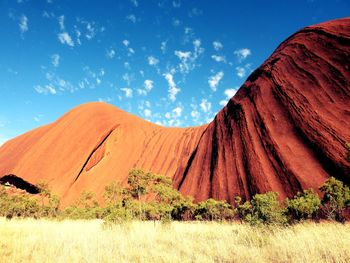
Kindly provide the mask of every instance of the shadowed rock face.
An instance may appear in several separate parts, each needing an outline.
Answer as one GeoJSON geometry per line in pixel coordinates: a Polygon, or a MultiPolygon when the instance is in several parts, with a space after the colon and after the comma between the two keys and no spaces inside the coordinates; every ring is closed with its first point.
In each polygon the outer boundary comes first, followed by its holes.
{"type": "Polygon", "coordinates": [[[100,198],[106,184],[114,180],[125,182],[129,169],[136,167],[173,177],[175,187],[185,194],[194,196],[197,201],[211,197],[232,201],[236,194],[248,199],[257,192],[278,191],[281,198],[292,195],[304,188],[318,188],[330,175],[350,184],[350,169],[346,157],[345,143],[350,141],[350,19],[341,19],[305,28],[292,36],[280,45],[268,60],[251,75],[236,94],[209,125],[190,128],[166,128],[150,123],[107,104],[91,103],[77,107],[52,124],[35,129],[8,142],[0,148],[0,175],[13,174],[31,183],[46,180],[53,191],[61,195],[64,205],[71,203],[85,190],[93,190],[100,198]]]}
{"type": "Polygon", "coordinates": [[[350,142],[350,19],[343,19],[305,28],[293,35],[280,45],[268,60],[252,74],[223,110],[218,113],[213,122],[209,124],[189,162],[179,168],[174,178],[175,184],[183,193],[193,195],[197,201],[211,197],[233,201],[235,194],[248,198],[257,193],[269,191],[276,191],[280,193],[281,198],[295,194],[299,190],[307,188],[318,188],[329,176],[333,176],[350,184],[349,164],[346,160],[345,142],[350,142]]]}

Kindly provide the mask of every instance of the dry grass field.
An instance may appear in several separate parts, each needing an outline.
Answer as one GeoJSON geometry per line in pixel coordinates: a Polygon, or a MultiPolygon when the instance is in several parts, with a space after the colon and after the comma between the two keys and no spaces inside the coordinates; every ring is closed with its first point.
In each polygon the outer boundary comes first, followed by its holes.
{"type": "Polygon", "coordinates": [[[110,227],[105,227],[102,222],[97,220],[85,221],[57,221],[26,219],[17,219],[9,221],[0,217],[0,262],[106,262],[270,262],[350,262],[350,224],[324,223],[319,224],[311,223],[300,224],[286,228],[256,228],[243,224],[183,222],[175,222],[167,224],[148,222],[136,222],[110,227]]]}

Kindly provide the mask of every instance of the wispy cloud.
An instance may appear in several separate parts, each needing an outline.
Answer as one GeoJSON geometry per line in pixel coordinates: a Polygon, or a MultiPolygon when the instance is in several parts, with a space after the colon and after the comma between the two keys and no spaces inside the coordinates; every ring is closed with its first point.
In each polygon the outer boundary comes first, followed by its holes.
{"type": "Polygon", "coordinates": [[[162,41],[161,44],[160,48],[163,54],[165,54],[167,47],[167,41],[162,41]]]}
{"type": "Polygon", "coordinates": [[[197,64],[197,60],[204,51],[204,48],[201,47],[201,40],[199,39],[195,39],[192,44],[193,44],[193,51],[185,51],[175,50],[174,52],[175,56],[177,56],[180,61],[179,65],[178,66],[178,70],[184,75],[188,74],[198,66],[197,64]]]}
{"type": "Polygon", "coordinates": [[[223,44],[222,43],[218,41],[215,41],[211,44],[213,44],[213,48],[217,51],[223,48],[223,44]]]}
{"type": "Polygon", "coordinates": [[[156,57],[152,56],[148,56],[147,60],[148,58],[148,64],[152,66],[153,66],[157,65],[159,61],[156,57]]]}
{"type": "Polygon", "coordinates": [[[142,95],[146,96],[153,88],[154,82],[151,80],[148,79],[144,81],[143,89],[137,89],[137,93],[140,95],[142,95]]]}
{"type": "Polygon", "coordinates": [[[129,14],[131,15],[127,15],[126,18],[126,19],[130,21],[134,24],[135,24],[137,20],[135,15],[133,14],[129,14]]]}
{"type": "Polygon", "coordinates": [[[63,44],[67,44],[69,46],[74,47],[74,43],[71,37],[67,32],[62,32],[64,33],[59,33],[58,36],[59,41],[63,44]]]}
{"type": "Polygon", "coordinates": [[[220,101],[219,103],[221,106],[225,106],[230,99],[235,95],[238,90],[238,88],[229,88],[224,91],[225,99],[220,101]]]}
{"type": "Polygon", "coordinates": [[[111,48],[112,49],[107,50],[106,53],[106,57],[110,59],[113,59],[114,58],[116,54],[115,50],[111,48]]]}
{"type": "Polygon", "coordinates": [[[247,75],[247,71],[249,74],[251,71],[251,64],[247,64],[243,66],[237,66],[236,69],[236,74],[239,78],[243,78],[247,75]]]}
{"type": "Polygon", "coordinates": [[[249,56],[251,55],[251,50],[247,48],[244,48],[236,50],[235,49],[234,53],[237,57],[240,62],[244,60],[249,56]]]}
{"type": "Polygon", "coordinates": [[[49,94],[56,95],[57,93],[56,88],[54,87],[50,84],[44,86],[38,85],[35,87],[33,88],[35,89],[37,93],[46,95],[49,94]]]}
{"type": "Polygon", "coordinates": [[[216,55],[212,55],[211,57],[214,61],[219,62],[226,62],[226,58],[223,56],[216,55]]]}
{"type": "Polygon", "coordinates": [[[54,67],[58,67],[60,63],[60,58],[59,54],[53,54],[51,57],[51,62],[54,67]]]}
{"type": "Polygon", "coordinates": [[[173,103],[176,99],[177,94],[182,90],[180,88],[176,87],[176,85],[174,81],[173,75],[170,73],[165,73],[164,76],[168,83],[168,97],[173,103]]]}
{"type": "Polygon", "coordinates": [[[28,26],[28,20],[27,16],[23,15],[22,15],[19,20],[19,26],[21,34],[23,34],[28,31],[29,27],[28,26]]]}
{"type": "Polygon", "coordinates": [[[126,98],[132,98],[133,96],[133,90],[130,88],[121,88],[120,90],[124,92],[126,94],[124,94],[126,98]]]}
{"type": "Polygon", "coordinates": [[[64,15],[62,15],[57,18],[58,20],[59,26],[61,31],[64,31],[65,30],[64,19],[65,19],[64,15]]]}
{"type": "Polygon", "coordinates": [[[211,102],[207,101],[207,99],[202,99],[200,105],[199,103],[201,110],[205,113],[207,113],[211,111],[211,102]]]}
{"type": "Polygon", "coordinates": [[[166,112],[165,117],[167,120],[167,125],[170,126],[180,126],[182,122],[181,121],[180,119],[182,115],[183,109],[183,108],[181,105],[181,104],[173,108],[170,112],[166,112]]]}
{"type": "Polygon", "coordinates": [[[153,81],[148,79],[144,81],[144,87],[148,92],[152,90],[153,86],[153,81]]]}
{"type": "Polygon", "coordinates": [[[208,82],[208,83],[210,87],[213,91],[216,91],[219,84],[219,83],[224,76],[224,72],[222,71],[219,72],[214,75],[209,77],[208,82]]]}

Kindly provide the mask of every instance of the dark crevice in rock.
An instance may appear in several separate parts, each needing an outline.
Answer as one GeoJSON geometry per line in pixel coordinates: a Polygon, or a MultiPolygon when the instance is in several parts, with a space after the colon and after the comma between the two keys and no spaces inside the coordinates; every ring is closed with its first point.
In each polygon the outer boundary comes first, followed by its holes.
{"type": "Polygon", "coordinates": [[[85,162],[82,167],[80,171],[76,177],[74,181],[75,182],[76,182],[83,171],[93,155],[103,144],[108,138],[112,133],[119,125],[117,125],[111,129],[101,141],[94,149],[90,154],[85,162]]]}
{"type": "Polygon", "coordinates": [[[31,194],[36,194],[40,193],[40,189],[36,186],[30,183],[15,175],[11,174],[10,175],[6,175],[0,178],[0,184],[3,185],[12,185],[19,189],[25,190],[27,192],[31,194]]]}

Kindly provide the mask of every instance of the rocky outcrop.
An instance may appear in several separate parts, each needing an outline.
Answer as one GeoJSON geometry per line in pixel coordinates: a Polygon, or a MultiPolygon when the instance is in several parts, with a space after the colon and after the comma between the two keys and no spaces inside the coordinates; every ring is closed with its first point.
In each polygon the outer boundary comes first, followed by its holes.
{"type": "Polygon", "coordinates": [[[281,198],[292,195],[304,188],[318,188],[330,175],[350,184],[349,164],[346,160],[346,152],[345,143],[350,141],[350,19],[342,19],[305,28],[290,37],[280,45],[268,60],[252,74],[223,110],[218,113],[203,135],[189,162],[179,168],[174,178],[176,187],[186,194],[193,195],[197,201],[211,197],[233,201],[235,194],[248,198],[256,193],[275,191],[280,193],[281,198]]]}
{"type": "Polygon", "coordinates": [[[279,191],[281,199],[305,188],[318,188],[330,175],[350,184],[350,171],[346,156],[345,142],[350,142],[350,19],[340,19],[305,28],[293,35],[283,42],[263,65],[253,72],[236,94],[209,125],[189,128],[164,128],[141,119],[105,103],[91,103],[82,105],[69,112],[55,122],[31,131],[8,142],[0,148],[0,178],[5,175],[13,174],[32,184],[42,180],[47,181],[52,189],[61,196],[64,205],[74,202],[83,190],[95,191],[101,198],[105,185],[116,179],[125,183],[129,169],[136,167],[173,177],[175,187],[185,194],[193,196],[198,201],[211,197],[233,201],[234,196],[239,195],[247,199],[256,193],[271,191],[279,191]]]}

